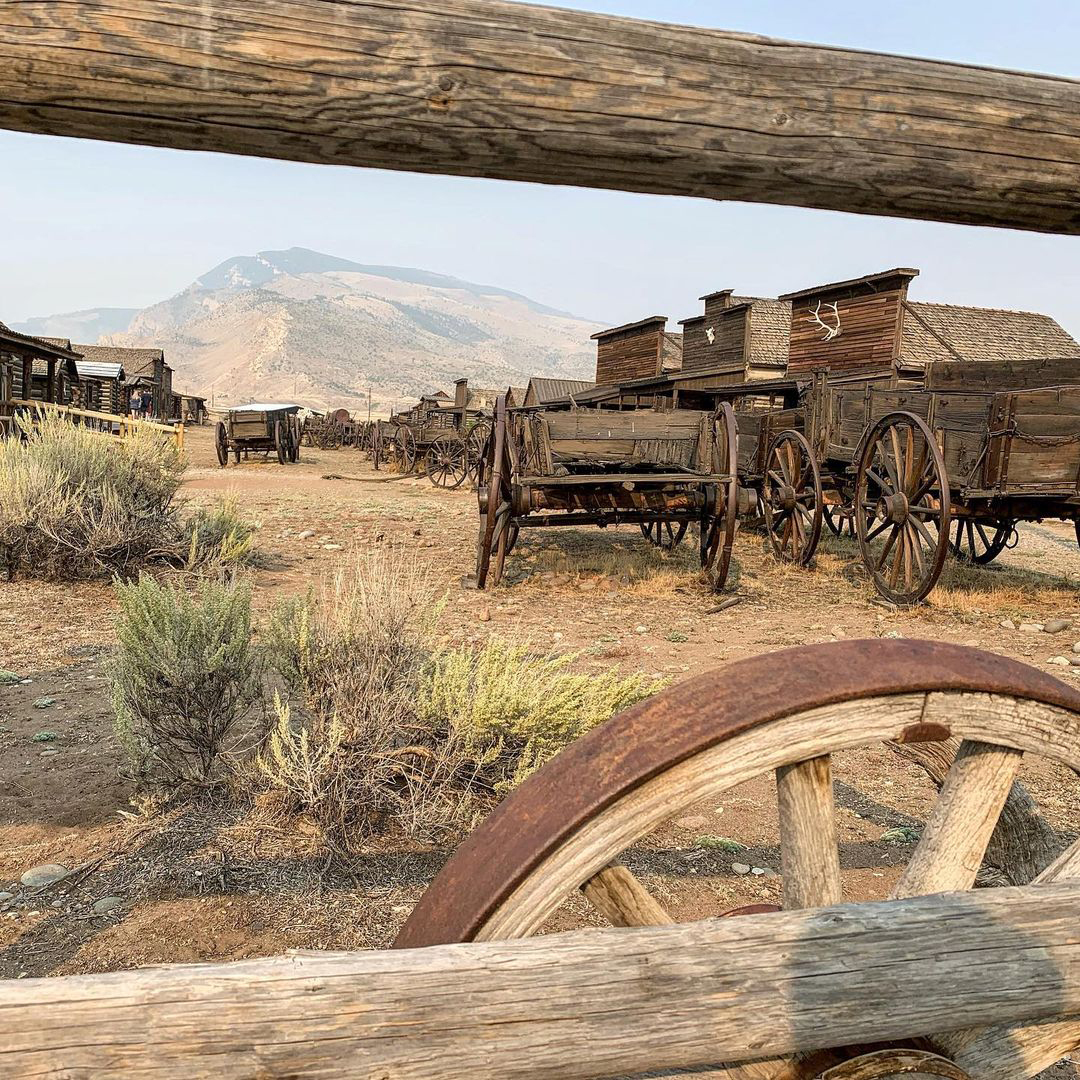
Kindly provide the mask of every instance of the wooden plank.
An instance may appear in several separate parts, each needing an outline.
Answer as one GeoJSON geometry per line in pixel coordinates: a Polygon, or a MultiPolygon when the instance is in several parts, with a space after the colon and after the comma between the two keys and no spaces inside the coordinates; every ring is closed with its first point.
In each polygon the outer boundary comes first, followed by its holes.
{"type": "Polygon", "coordinates": [[[322,954],[0,983],[0,1068],[7,1076],[50,1075],[198,1080],[229,1075],[337,1078],[392,1075],[397,1080],[528,1080],[558,1076],[562,1080],[720,1063],[831,1046],[915,1037],[944,1027],[1031,1020],[1080,1011],[1080,885],[1068,883],[782,913],[653,928],[579,932],[528,939],[386,952],[322,954]]]}
{"type": "Polygon", "coordinates": [[[958,389],[992,391],[1045,387],[1065,384],[1080,385],[1080,356],[1061,358],[1043,358],[1021,361],[986,361],[975,363],[969,362],[939,361],[927,365],[925,376],[927,389],[940,390],[958,389]]]}
{"type": "Polygon", "coordinates": [[[897,898],[936,892],[971,889],[1022,758],[1021,751],[965,739],[961,744],[929,817],[915,851],[893,893],[897,898]]]}
{"type": "Polygon", "coordinates": [[[781,847],[784,908],[791,909],[821,907],[841,902],[842,894],[830,757],[822,756],[794,765],[782,767],[776,771],[781,847]]]}
{"type": "Polygon", "coordinates": [[[673,924],[673,920],[630,870],[621,864],[612,864],[599,872],[582,886],[582,891],[591,904],[609,920],[613,926],[630,927],[661,926],[673,924]]]}
{"type": "Polygon", "coordinates": [[[0,18],[0,126],[22,131],[310,161],[815,207],[1077,234],[1080,230],[1080,85],[1075,80],[777,41],[734,33],[484,0],[381,0],[379,4],[270,0],[254,5],[215,0],[109,0],[63,4],[26,0],[4,4],[0,18]]]}

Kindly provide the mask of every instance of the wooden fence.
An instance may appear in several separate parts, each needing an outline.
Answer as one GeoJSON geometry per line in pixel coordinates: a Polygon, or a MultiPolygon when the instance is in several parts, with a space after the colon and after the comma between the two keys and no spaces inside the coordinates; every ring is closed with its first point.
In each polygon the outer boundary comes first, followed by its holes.
{"type": "Polygon", "coordinates": [[[1042,1060],[1047,1066],[1075,1045],[1076,1022],[1029,1023],[1080,1010],[1080,942],[1076,917],[1080,882],[998,889],[642,929],[586,931],[513,941],[471,943],[413,950],[304,954],[218,965],[192,965],[95,975],[0,982],[0,1074],[9,1077],[78,1077],[168,1080],[233,1077],[377,1078],[384,1080],[571,1080],[705,1066],[745,1059],[748,1046],[763,1057],[831,1046],[906,1039],[944,1030],[982,1028],[950,1050],[955,1062],[981,1080],[1014,1080],[1042,1060]],[[983,1066],[992,1049],[994,1072],[983,1066]]]}
{"type": "Polygon", "coordinates": [[[154,432],[165,435],[182,451],[184,445],[185,427],[183,423],[167,424],[104,412],[83,409],[33,400],[15,399],[5,404],[5,409],[11,409],[10,413],[4,418],[9,426],[14,416],[21,413],[38,414],[47,412],[68,418],[74,423],[103,433],[125,438],[144,432],[154,432]]]}
{"type": "Polygon", "coordinates": [[[266,0],[245,4],[216,0],[127,0],[123,3],[0,0],[0,126],[24,131],[310,161],[785,204],[1071,233],[1080,232],[1080,84],[1073,80],[779,41],[753,36],[487,0],[266,0]]]}

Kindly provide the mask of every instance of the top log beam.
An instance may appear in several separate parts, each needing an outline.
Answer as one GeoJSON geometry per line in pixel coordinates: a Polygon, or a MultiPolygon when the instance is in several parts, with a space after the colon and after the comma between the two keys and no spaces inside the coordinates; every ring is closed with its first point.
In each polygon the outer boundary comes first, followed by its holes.
{"type": "Polygon", "coordinates": [[[317,162],[783,204],[1074,234],[1080,233],[1080,81],[776,41],[758,37],[486,0],[160,0],[0,0],[0,126],[22,131],[317,162]]]}

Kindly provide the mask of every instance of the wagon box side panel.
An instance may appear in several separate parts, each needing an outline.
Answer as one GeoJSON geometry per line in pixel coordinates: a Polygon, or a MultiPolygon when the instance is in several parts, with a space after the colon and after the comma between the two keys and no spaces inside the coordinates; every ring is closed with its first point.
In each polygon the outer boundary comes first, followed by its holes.
{"type": "Polygon", "coordinates": [[[994,448],[990,433],[993,429],[994,397],[988,394],[933,393],[932,413],[934,430],[938,437],[947,472],[954,486],[983,488],[992,467],[991,458],[994,448]]]}
{"type": "Polygon", "coordinates": [[[268,438],[272,432],[272,422],[269,418],[268,414],[260,412],[240,412],[230,414],[229,427],[231,438],[245,439],[268,438]]]}
{"type": "Polygon", "coordinates": [[[1023,391],[998,396],[1007,400],[1008,418],[1002,434],[995,485],[1002,493],[1021,494],[1080,494],[1080,386],[1064,386],[1039,390],[1023,391]]]}

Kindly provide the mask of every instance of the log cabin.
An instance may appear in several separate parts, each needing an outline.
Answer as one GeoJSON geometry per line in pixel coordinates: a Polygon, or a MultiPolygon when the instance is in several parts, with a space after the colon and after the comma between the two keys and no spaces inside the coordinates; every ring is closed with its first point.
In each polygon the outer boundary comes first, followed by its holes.
{"type": "Polygon", "coordinates": [[[64,405],[70,403],[73,388],[79,378],[75,365],[79,355],[70,348],[70,343],[59,343],[58,339],[46,339],[17,333],[0,322],[0,401],[8,403],[14,400],[35,400],[64,405]]]}
{"type": "MultiPolygon", "coordinates": [[[[132,390],[148,388],[151,392],[153,413],[158,418],[171,418],[174,414],[174,403],[172,389],[172,369],[165,361],[162,349],[77,344],[72,347],[89,363],[120,364],[125,370],[124,396],[129,397],[132,390]]],[[[123,411],[127,411],[128,401],[123,401],[123,411]]]]}
{"type": "Polygon", "coordinates": [[[126,394],[124,390],[125,372],[122,364],[81,359],[76,362],[80,382],[71,402],[79,408],[122,415],[127,411],[126,394]]]}

